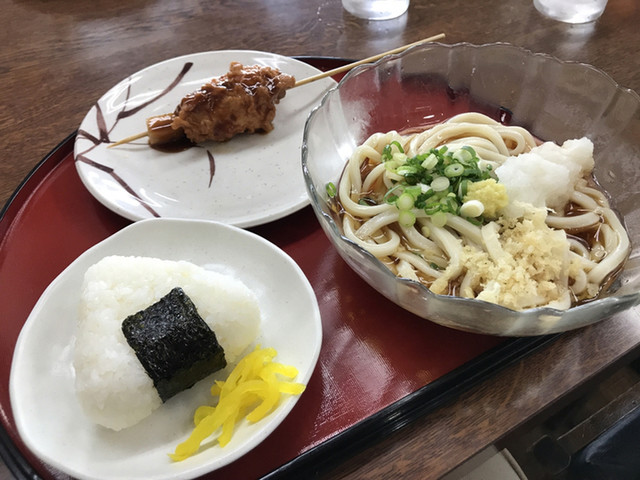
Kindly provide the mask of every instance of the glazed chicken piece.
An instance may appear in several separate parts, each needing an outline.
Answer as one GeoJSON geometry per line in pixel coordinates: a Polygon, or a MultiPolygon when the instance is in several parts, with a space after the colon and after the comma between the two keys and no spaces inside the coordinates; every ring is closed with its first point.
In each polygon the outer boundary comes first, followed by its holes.
{"type": "Polygon", "coordinates": [[[237,62],[232,62],[228,73],[214,79],[196,91],[184,97],[174,112],[171,126],[175,130],[183,130],[187,138],[195,143],[211,140],[216,141],[225,141],[240,133],[268,132],[274,129],[273,122],[276,112],[276,104],[286,95],[286,90],[294,86],[295,77],[281,73],[278,69],[266,66],[244,66],[237,62]]]}

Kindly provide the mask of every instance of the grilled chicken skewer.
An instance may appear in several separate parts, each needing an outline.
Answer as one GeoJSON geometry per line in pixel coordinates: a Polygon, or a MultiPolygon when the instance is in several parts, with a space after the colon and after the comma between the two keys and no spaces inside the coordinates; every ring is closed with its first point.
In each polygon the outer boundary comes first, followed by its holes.
{"type": "Polygon", "coordinates": [[[401,52],[413,46],[426,42],[438,40],[446,36],[442,33],[431,37],[298,81],[292,76],[281,73],[277,68],[257,66],[243,67],[239,62],[232,62],[228,73],[214,79],[196,91],[184,97],[174,112],[147,118],[147,131],[123,139],[110,145],[109,148],[130,142],[148,136],[151,147],[186,141],[197,143],[210,140],[217,141],[225,141],[240,133],[267,132],[272,130],[276,104],[284,97],[288,89],[347,71],[359,65],[376,61],[384,56],[401,52]]]}
{"type": "Polygon", "coordinates": [[[225,141],[240,133],[267,132],[273,130],[273,121],[276,112],[275,105],[286,95],[286,90],[294,86],[295,77],[281,73],[278,69],[265,66],[244,66],[237,62],[232,62],[228,73],[214,79],[196,91],[184,97],[174,112],[147,118],[147,131],[112,144],[111,147],[131,141],[136,138],[149,137],[149,144],[153,146],[182,141],[186,139],[194,143],[209,141],[225,141]]]}

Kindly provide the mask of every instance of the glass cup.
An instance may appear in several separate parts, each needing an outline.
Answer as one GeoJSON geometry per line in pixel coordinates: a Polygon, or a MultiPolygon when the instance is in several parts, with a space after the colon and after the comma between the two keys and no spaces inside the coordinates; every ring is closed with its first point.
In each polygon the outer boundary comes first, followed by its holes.
{"type": "Polygon", "coordinates": [[[345,10],[358,17],[371,20],[385,20],[398,17],[407,11],[409,4],[409,0],[342,0],[342,4],[345,10]]]}
{"type": "Polygon", "coordinates": [[[608,0],[532,0],[536,9],[543,14],[553,19],[568,23],[576,24],[594,21],[600,17],[604,11],[608,0]]]}

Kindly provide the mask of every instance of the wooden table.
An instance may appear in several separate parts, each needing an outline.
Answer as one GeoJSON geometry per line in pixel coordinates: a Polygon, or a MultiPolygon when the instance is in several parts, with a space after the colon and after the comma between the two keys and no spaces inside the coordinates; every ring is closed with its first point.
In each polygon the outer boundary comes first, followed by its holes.
{"type": "MultiPolygon", "coordinates": [[[[92,103],[124,76],[167,58],[207,50],[238,49],[262,50],[290,56],[331,56],[359,59],[444,31],[447,43],[465,42],[476,43],[507,42],[564,59],[589,63],[609,73],[619,84],[640,92],[640,73],[637,50],[640,45],[640,5],[634,0],[611,0],[603,16],[596,23],[572,26],[546,19],[533,8],[531,0],[485,0],[481,2],[412,0],[408,13],[396,20],[373,22],[358,19],[343,11],[339,0],[290,0],[148,1],[19,0],[0,0],[3,24],[0,34],[0,157],[0,204],[5,204],[25,176],[55,146],[76,129],[92,103]]],[[[388,478],[394,476],[437,478],[508,434],[522,424],[557,407],[598,378],[640,354],[640,323],[634,310],[589,328],[565,334],[416,422],[386,437],[377,445],[336,466],[328,475],[332,478],[388,478]]]]}

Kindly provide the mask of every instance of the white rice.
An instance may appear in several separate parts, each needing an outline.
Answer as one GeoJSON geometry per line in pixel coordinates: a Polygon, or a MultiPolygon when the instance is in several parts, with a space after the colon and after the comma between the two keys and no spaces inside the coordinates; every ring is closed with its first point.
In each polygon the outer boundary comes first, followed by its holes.
{"type": "Polygon", "coordinates": [[[76,374],[76,393],[85,412],[95,423],[117,430],[134,425],[157,409],[162,402],[149,377],[126,340],[121,329],[122,322],[127,316],[144,309],[157,301],[175,287],[181,287],[194,303],[200,315],[214,332],[225,353],[227,363],[234,364],[243,352],[257,337],[260,323],[260,313],[256,297],[241,281],[226,275],[210,271],[185,261],[171,261],[142,257],[111,256],[105,258],[88,269],[85,275],[81,296],[79,320],[75,344],[74,363],[76,374]]]}

